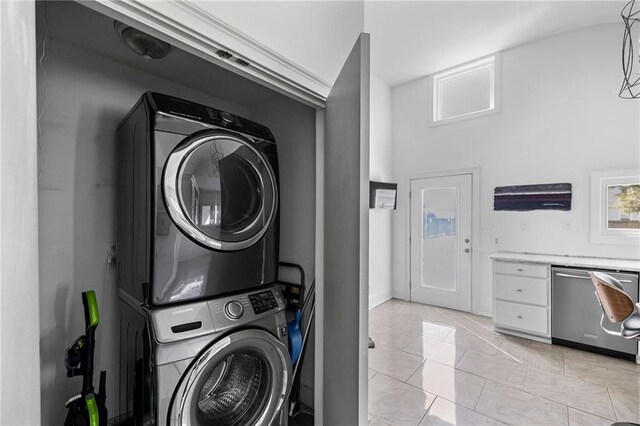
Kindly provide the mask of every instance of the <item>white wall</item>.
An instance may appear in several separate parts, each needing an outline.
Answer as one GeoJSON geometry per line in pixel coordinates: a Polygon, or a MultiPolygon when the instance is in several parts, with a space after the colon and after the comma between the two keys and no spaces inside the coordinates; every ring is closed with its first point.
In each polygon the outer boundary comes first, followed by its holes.
{"type": "Polygon", "coordinates": [[[617,95],[621,82],[620,49],[622,34],[621,24],[591,27],[523,45],[502,52],[502,109],[499,114],[427,128],[428,90],[427,77],[392,88],[393,135],[393,177],[400,182],[401,201],[398,212],[394,215],[393,256],[394,295],[408,298],[407,237],[408,175],[480,166],[480,234],[475,246],[480,252],[479,276],[473,278],[473,311],[490,315],[492,306],[491,264],[487,257],[495,250],[627,258],[639,258],[639,247],[591,244],[589,240],[590,182],[589,173],[594,170],[638,167],[640,162],[639,102],[619,99],[617,95]],[[571,211],[493,212],[493,190],[495,186],[568,182],[573,184],[573,203],[571,211]]]}
{"type": "Polygon", "coordinates": [[[39,359],[38,263],[37,243],[38,229],[35,213],[37,209],[37,158],[35,68],[35,25],[34,2],[4,1],[0,3],[0,253],[0,425],[36,425],[40,422],[39,359]]]}
{"type": "MultiPolygon", "coordinates": [[[[370,179],[374,181],[393,182],[392,175],[391,92],[390,86],[372,73],[371,79],[370,134],[370,179]]],[[[370,209],[369,220],[369,307],[371,308],[391,298],[392,281],[391,268],[391,221],[396,212],[392,210],[378,209],[370,209]]]]}

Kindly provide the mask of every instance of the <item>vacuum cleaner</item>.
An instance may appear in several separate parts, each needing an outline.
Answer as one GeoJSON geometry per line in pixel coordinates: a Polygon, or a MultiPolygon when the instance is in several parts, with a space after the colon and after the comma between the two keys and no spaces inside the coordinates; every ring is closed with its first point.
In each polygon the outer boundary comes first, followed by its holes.
{"type": "Polygon", "coordinates": [[[64,363],[67,370],[67,377],[83,376],[83,384],[81,393],[69,399],[65,405],[68,411],[64,426],[106,426],[108,418],[106,406],[106,371],[101,371],[100,375],[99,390],[96,394],[94,391],[93,382],[95,339],[95,331],[99,323],[99,312],[95,292],[91,290],[82,293],[82,300],[84,308],[85,328],[85,334],[77,338],[73,344],[67,349],[64,363]]]}

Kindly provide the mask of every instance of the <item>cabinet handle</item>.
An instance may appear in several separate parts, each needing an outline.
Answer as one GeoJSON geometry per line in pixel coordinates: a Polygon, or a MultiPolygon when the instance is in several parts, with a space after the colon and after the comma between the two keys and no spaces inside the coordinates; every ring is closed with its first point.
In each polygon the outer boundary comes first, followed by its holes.
{"type": "Polygon", "coordinates": [[[517,318],[521,319],[524,317],[522,315],[518,315],[517,318]]]}
{"type": "MultiPolygon", "coordinates": [[[[576,278],[580,279],[591,280],[590,277],[580,276],[568,274],[560,273],[556,273],[555,275],[557,276],[571,278],[576,278]]],[[[631,282],[633,281],[629,280],[620,279],[619,282],[624,283],[633,283],[631,282]]]]}
{"type": "Polygon", "coordinates": [[[522,268],[518,268],[517,271],[519,272],[523,272],[523,269],[522,268]]]}
{"type": "Polygon", "coordinates": [[[560,273],[556,273],[556,276],[571,278],[574,278],[587,280],[591,280],[590,277],[586,276],[580,276],[568,274],[560,273]]]}
{"type": "Polygon", "coordinates": [[[520,289],[515,290],[518,292],[522,292],[524,290],[520,289]]]}

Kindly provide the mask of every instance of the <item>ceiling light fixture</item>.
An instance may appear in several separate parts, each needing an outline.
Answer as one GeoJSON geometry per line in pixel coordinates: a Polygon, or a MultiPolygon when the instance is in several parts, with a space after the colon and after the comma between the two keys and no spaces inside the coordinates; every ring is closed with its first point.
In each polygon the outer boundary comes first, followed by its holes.
{"type": "Polygon", "coordinates": [[[621,15],[625,25],[622,50],[622,62],[624,75],[624,79],[619,94],[620,98],[631,99],[640,98],[640,52],[637,46],[634,50],[634,40],[640,45],[640,6],[636,6],[636,0],[631,0],[622,10],[621,15]]]}
{"type": "Polygon", "coordinates": [[[153,59],[161,59],[168,55],[171,49],[171,45],[159,39],[118,21],[114,21],[114,28],[128,47],[134,52],[142,57],[147,62],[153,59]]]}

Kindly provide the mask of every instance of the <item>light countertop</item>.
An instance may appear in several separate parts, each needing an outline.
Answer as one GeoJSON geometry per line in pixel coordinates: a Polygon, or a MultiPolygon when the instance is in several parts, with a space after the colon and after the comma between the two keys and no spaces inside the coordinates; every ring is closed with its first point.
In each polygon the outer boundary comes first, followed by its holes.
{"type": "Polygon", "coordinates": [[[507,252],[498,252],[489,256],[490,259],[495,260],[536,263],[573,267],[594,268],[621,271],[625,271],[640,272],[640,260],[606,258],[575,256],[569,256],[542,254],[507,252]]]}

